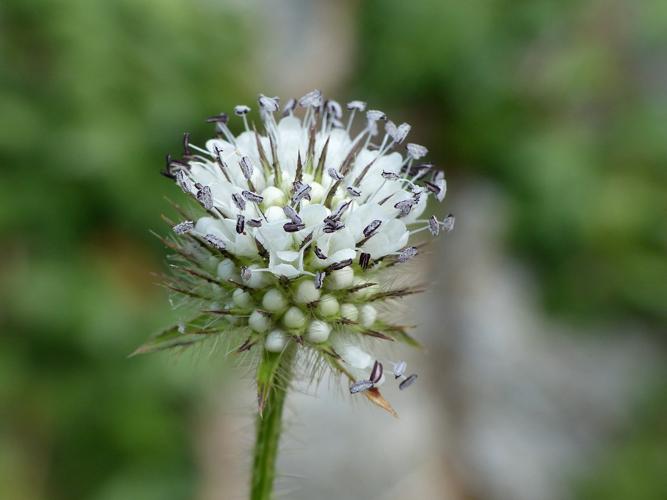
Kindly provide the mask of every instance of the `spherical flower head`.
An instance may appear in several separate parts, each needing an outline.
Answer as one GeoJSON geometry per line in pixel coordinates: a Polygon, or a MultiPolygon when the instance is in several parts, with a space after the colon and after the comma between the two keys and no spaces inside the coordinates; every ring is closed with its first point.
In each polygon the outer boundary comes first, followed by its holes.
{"type": "Polygon", "coordinates": [[[453,215],[443,221],[422,215],[430,198],[441,202],[447,189],[443,171],[421,161],[428,149],[406,140],[412,127],[391,122],[382,111],[367,109],[361,100],[348,103],[346,117],[340,104],[313,90],[297,100],[290,100],[281,111],[279,98],[260,94],[258,104],[261,127],[250,126],[251,107],[238,104],[233,110],[243,130],[235,135],[224,112],[210,118],[217,135],[198,147],[185,133],[182,159],[168,156],[164,175],[174,181],[197,207],[190,213],[176,205],[181,220],[173,222],[173,237],[163,240],[176,254],[173,275],[166,284],[189,315],[177,326],[148,341],[138,352],[190,345],[218,335],[238,344],[235,350],[255,355],[260,363],[274,360],[290,351],[321,362],[350,380],[352,393],[364,393],[371,401],[393,412],[376,387],[385,380],[382,363],[366,347],[374,342],[395,341],[416,345],[405,329],[383,317],[381,304],[420,291],[411,287],[383,287],[398,267],[418,254],[427,237],[450,231],[453,227],[453,215]]]}

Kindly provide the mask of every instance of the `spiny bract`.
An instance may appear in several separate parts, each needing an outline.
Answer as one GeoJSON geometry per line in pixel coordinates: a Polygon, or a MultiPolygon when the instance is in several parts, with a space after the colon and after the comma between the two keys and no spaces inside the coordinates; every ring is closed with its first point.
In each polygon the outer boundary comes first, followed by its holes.
{"type": "MultiPolygon", "coordinates": [[[[263,131],[248,126],[249,106],[237,105],[233,111],[243,121],[244,131],[235,137],[228,126],[228,116],[223,113],[208,119],[216,125],[217,137],[207,141],[203,149],[191,144],[189,134],[185,134],[183,159],[168,158],[164,175],[174,180],[183,191],[194,198],[205,211],[194,218],[177,207],[184,220],[173,222],[174,237],[162,240],[178,255],[173,274],[165,284],[176,294],[185,298],[196,314],[145,343],[137,353],[188,345],[215,335],[242,334],[236,351],[257,351],[261,365],[277,366],[277,360],[287,349],[315,353],[316,359],[349,378],[354,392],[363,392],[371,401],[393,412],[376,388],[385,380],[375,358],[362,348],[363,337],[417,344],[400,325],[391,324],[378,315],[377,304],[419,291],[413,287],[381,288],[383,274],[419,253],[410,235],[427,230],[434,236],[453,227],[454,217],[420,219],[430,196],[442,202],[447,188],[443,172],[419,161],[428,153],[426,147],[411,143],[403,145],[410,130],[409,124],[394,125],[382,111],[366,110],[366,104],[358,100],[347,103],[349,117],[344,120],[342,106],[332,100],[324,100],[319,91],[312,91],[298,100],[289,100],[279,114],[279,98],[260,95],[258,101],[263,131]],[[365,118],[361,127],[352,135],[355,116],[365,118]]],[[[258,370],[260,412],[273,375],[261,375],[258,370]]]]}

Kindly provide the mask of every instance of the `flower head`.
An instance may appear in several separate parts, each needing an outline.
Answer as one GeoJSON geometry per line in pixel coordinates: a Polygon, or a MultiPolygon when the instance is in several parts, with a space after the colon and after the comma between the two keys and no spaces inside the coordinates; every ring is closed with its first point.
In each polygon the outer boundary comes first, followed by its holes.
{"type": "MultiPolygon", "coordinates": [[[[233,113],[243,121],[244,131],[234,136],[225,113],[210,118],[218,134],[199,148],[185,134],[183,159],[167,158],[165,174],[201,206],[196,215],[182,213],[183,220],[173,222],[174,237],[163,241],[178,254],[178,263],[167,286],[190,303],[195,313],[178,328],[165,331],[140,348],[140,352],[191,344],[215,335],[243,335],[235,350],[256,352],[262,360],[290,349],[312,353],[334,371],[350,378],[352,393],[362,392],[372,401],[393,412],[376,387],[385,380],[380,362],[362,347],[365,338],[416,343],[401,326],[393,325],[378,314],[377,304],[418,292],[410,287],[381,289],[382,275],[417,255],[419,246],[412,241],[417,233],[436,235],[453,229],[453,216],[443,221],[421,218],[430,197],[442,202],[447,188],[443,172],[418,161],[428,153],[425,147],[412,143],[403,144],[412,128],[407,124],[396,125],[380,110],[366,110],[366,104],[358,100],[347,103],[348,118],[343,117],[343,106],[325,98],[316,90],[286,104],[280,112],[280,98],[258,95],[262,132],[249,124],[250,106],[237,105],[233,113]]],[[[415,380],[400,373],[405,387],[415,380]]],[[[259,375],[261,410],[263,389],[259,375]]]]}

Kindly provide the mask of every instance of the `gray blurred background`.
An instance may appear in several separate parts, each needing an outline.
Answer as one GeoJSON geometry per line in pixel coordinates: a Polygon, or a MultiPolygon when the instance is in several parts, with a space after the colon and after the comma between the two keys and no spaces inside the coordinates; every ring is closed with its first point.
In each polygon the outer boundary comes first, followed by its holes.
{"type": "Polygon", "coordinates": [[[288,425],[279,466],[278,498],[388,500],[408,498],[468,500],[667,499],[667,398],[665,336],[667,321],[667,7],[664,1],[484,0],[343,1],[3,0],[0,13],[0,498],[12,500],[242,499],[246,496],[254,396],[251,378],[219,349],[125,359],[136,345],[175,318],[152,273],[163,271],[166,252],[148,229],[165,230],[158,216],[170,210],[163,195],[179,199],[179,192],[158,174],[166,152],[178,152],[184,130],[201,143],[212,133],[204,118],[243,102],[253,104],[258,92],[295,98],[314,87],[341,101],[358,97],[414,126],[411,139],[430,148],[430,159],[446,172],[450,191],[439,215],[456,213],[457,229],[439,240],[413,268],[432,284],[428,293],[410,301],[403,312],[426,348],[423,352],[387,351],[387,357],[404,357],[421,378],[408,392],[384,391],[401,416],[397,420],[344,394],[334,383],[302,388],[288,400],[288,425]]]}

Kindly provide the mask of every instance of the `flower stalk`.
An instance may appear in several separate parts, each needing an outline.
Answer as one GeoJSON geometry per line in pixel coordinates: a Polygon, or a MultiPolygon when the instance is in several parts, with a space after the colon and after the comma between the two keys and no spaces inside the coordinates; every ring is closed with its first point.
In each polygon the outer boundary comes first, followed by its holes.
{"type": "Polygon", "coordinates": [[[271,378],[280,377],[275,383],[267,382],[262,384],[264,393],[260,392],[257,397],[265,401],[261,405],[263,411],[258,411],[256,418],[256,437],[251,482],[251,500],[270,500],[276,473],[276,464],[282,429],[282,421],[285,402],[293,371],[294,347],[280,353],[265,352],[260,369],[260,373],[264,370],[263,376],[271,378]],[[272,366],[276,366],[275,376],[273,373],[272,366]]]}

